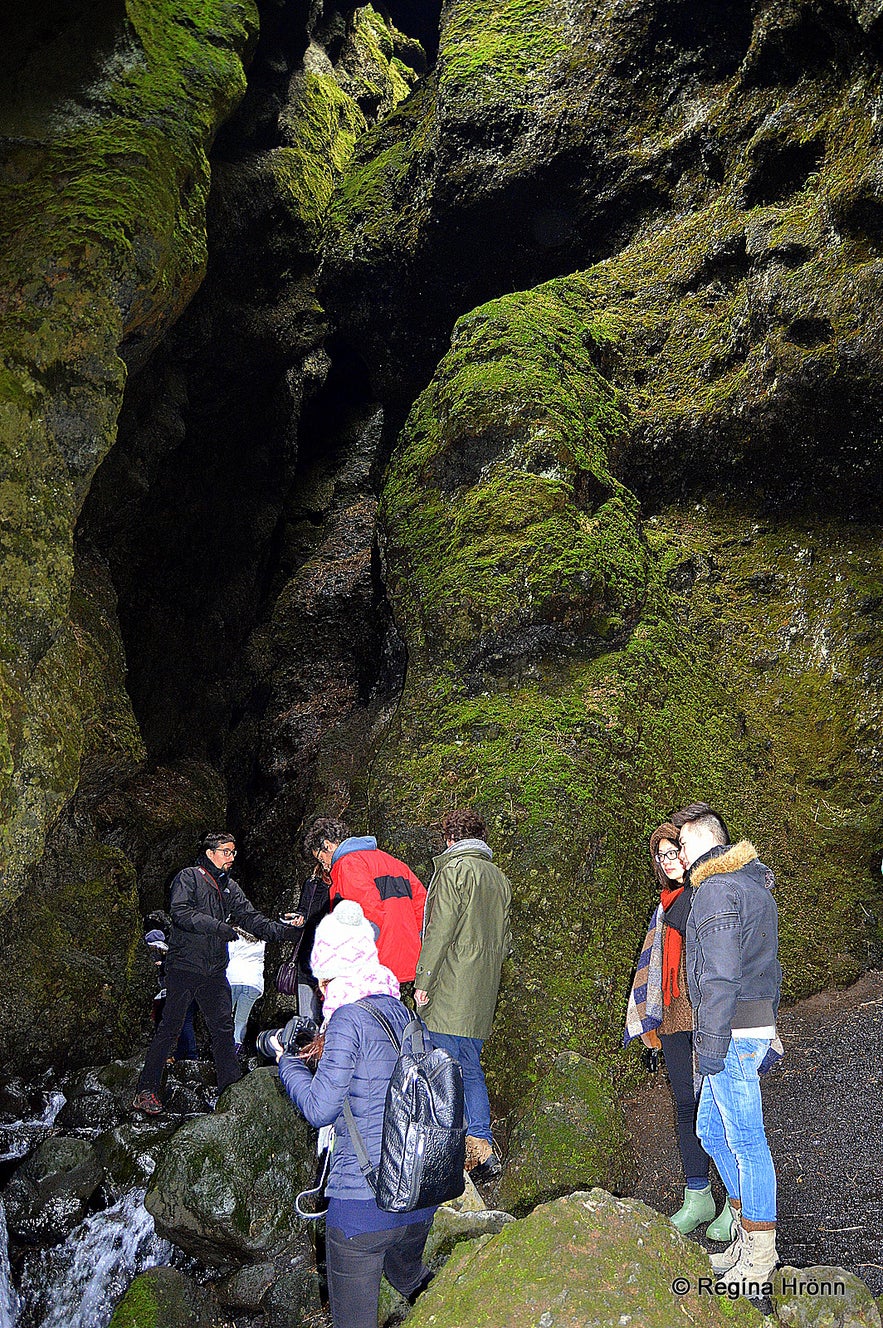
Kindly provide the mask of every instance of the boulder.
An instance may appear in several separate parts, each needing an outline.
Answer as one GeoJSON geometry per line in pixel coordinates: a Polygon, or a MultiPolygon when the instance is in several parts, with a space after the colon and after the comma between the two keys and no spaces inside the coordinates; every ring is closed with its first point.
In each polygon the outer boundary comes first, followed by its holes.
{"type": "Polygon", "coordinates": [[[772,1301],[779,1323],[789,1328],[880,1328],[881,1314],[870,1290],[858,1277],[842,1268],[819,1265],[806,1268],[783,1266],[776,1271],[773,1280],[772,1301]]]}
{"type": "Polygon", "coordinates": [[[290,1103],[279,1082],[275,1068],[255,1070],[223,1093],[213,1114],[186,1121],[163,1149],[145,1201],[160,1234],[212,1266],[264,1258],[281,1247],[303,1225],[294,1213],[294,1196],[311,1182],[315,1171],[315,1135],[290,1103]]]}
{"type": "Polygon", "coordinates": [[[598,1188],[539,1205],[528,1217],[506,1224],[498,1234],[457,1248],[408,1317],[408,1328],[442,1328],[448,1324],[475,1328],[603,1328],[672,1328],[675,1323],[692,1322],[707,1328],[761,1328],[762,1315],[745,1300],[731,1301],[700,1291],[700,1278],[712,1285],[706,1253],[676,1232],[667,1219],[636,1200],[619,1200],[598,1188]]]}
{"type": "Polygon", "coordinates": [[[223,1328],[227,1321],[215,1302],[212,1293],[175,1268],[162,1266],[149,1269],[135,1278],[114,1311],[108,1328],[223,1328]]]}
{"type": "Polygon", "coordinates": [[[88,1201],[101,1185],[104,1172],[95,1147],[88,1140],[74,1137],[54,1135],[46,1139],[15,1173],[3,1195],[9,1233],[21,1243],[55,1244],[64,1239],[85,1215],[88,1201]]]}
{"type": "Polygon", "coordinates": [[[623,1137],[621,1114],[607,1083],[591,1061],[571,1051],[559,1055],[529,1108],[512,1130],[504,1172],[500,1184],[499,1199],[502,1206],[515,1212],[524,1211],[539,1201],[592,1184],[617,1191],[621,1186],[623,1137]]]}

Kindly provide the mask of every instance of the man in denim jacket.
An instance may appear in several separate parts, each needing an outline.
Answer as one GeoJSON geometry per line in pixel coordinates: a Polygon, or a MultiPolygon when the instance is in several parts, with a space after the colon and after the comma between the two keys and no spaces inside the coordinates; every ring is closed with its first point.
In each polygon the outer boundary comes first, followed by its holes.
{"type": "Polygon", "coordinates": [[[757,1295],[776,1267],[776,1178],[764,1127],[758,1073],[774,1038],[782,972],[778,961],[777,910],[772,894],[773,876],[747,840],[731,846],[724,822],[706,803],[690,805],[671,818],[678,830],[683,858],[694,894],[686,932],[686,967],[694,1018],[694,1049],[702,1081],[697,1114],[697,1134],[726,1185],[731,1208],[741,1211],[741,1221],[730,1248],[712,1259],[713,1269],[729,1283],[740,1283],[744,1293],[757,1295]]]}

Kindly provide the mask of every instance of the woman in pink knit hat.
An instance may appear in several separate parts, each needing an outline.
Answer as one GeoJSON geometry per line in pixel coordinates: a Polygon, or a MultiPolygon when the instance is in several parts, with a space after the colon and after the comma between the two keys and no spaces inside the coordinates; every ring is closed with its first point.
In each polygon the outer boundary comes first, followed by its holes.
{"type": "Polygon", "coordinates": [[[292,1101],[314,1127],[336,1126],[327,1187],[326,1254],[329,1296],[334,1328],[376,1328],[381,1274],[412,1303],[432,1278],[421,1258],[435,1207],[397,1214],[381,1211],[362,1173],[342,1111],[346,1098],[373,1165],[379,1163],[386,1092],[398,1057],[397,1049],[366,1006],[378,1010],[400,1039],[412,1016],[399,999],[399,984],[393,973],[379,962],[374,930],[357,902],[344,899],[317,927],[310,963],[323,997],[323,1023],[320,1037],[299,1055],[284,1054],[279,1059],[280,1079],[292,1101]],[[314,1076],[305,1061],[318,1058],[314,1076]]]}

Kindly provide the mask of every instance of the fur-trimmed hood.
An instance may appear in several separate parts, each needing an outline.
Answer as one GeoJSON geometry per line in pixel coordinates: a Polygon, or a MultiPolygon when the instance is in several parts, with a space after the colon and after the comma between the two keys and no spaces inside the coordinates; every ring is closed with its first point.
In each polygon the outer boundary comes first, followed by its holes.
{"type": "Polygon", "coordinates": [[[750,862],[758,859],[758,852],[748,840],[741,840],[735,845],[721,846],[720,851],[713,849],[690,869],[689,882],[692,887],[697,888],[708,878],[715,875],[731,873],[742,869],[750,862]]]}

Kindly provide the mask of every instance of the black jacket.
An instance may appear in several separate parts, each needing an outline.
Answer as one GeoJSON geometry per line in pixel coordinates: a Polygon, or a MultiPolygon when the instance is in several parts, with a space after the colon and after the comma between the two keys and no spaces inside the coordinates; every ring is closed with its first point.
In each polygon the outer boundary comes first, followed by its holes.
{"type": "Polygon", "coordinates": [[[196,865],[185,868],[176,875],[171,885],[170,908],[172,923],[166,967],[184,968],[206,975],[224,972],[228,962],[227,942],[238,937],[231,925],[233,923],[263,940],[284,940],[297,938],[299,930],[280,922],[270,920],[254,908],[236,882],[203,859],[196,865]]]}

